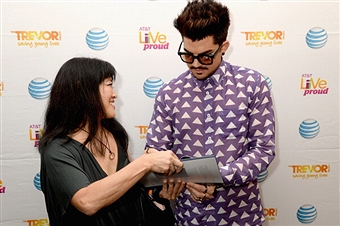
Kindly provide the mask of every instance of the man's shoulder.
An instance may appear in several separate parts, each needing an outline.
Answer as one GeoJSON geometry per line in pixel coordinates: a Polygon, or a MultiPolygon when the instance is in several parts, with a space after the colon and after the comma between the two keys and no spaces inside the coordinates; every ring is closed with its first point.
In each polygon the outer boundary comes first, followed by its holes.
{"type": "Polygon", "coordinates": [[[255,81],[259,82],[263,80],[265,77],[262,73],[257,70],[253,69],[248,67],[230,64],[228,64],[226,74],[227,75],[231,76],[236,79],[242,81],[255,81]]]}
{"type": "Polygon", "coordinates": [[[180,86],[185,83],[190,79],[192,78],[192,77],[189,70],[188,70],[173,78],[162,87],[165,87],[167,85],[172,87],[175,86],[180,86]]]}
{"type": "Polygon", "coordinates": [[[245,66],[236,65],[228,63],[228,67],[227,67],[229,72],[235,75],[239,74],[250,75],[262,75],[259,71],[245,66]]]}

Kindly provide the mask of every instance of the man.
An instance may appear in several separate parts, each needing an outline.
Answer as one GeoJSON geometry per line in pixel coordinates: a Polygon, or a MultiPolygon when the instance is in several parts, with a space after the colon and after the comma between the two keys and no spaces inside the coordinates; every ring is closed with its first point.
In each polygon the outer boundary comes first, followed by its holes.
{"type": "Polygon", "coordinates": [[[189,182],[175,203],[175,214],[178,225],[231,225],[248,226],[262,225],[264,217],[257,177],[271,163],[275,156],[274,147],[275,136],[274,125],[274,113],[270,91],[264,77],[259,72],[243,67],[236,66],[224,61],[222,57],[229,47],[227,36],[230,23],[228,8],[220,3],[210,0],[189,2],[181,13],[174,21],[174,26],[181,33],[182,41],[179,46],[178,53],[182,61],[186,63],[189,69],[163,86],[156,95],[154,110],[147,135],[147,146],[160,150],[166,150],[171,149],[180,158],[185,157],[216,156],[224,186],[217,187],[189,182]]]}

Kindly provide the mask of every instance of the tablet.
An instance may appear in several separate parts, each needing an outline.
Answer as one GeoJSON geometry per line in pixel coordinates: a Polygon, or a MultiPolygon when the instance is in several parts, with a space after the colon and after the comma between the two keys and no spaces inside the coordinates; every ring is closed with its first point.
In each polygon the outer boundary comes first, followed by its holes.
{"type": "Polygon", "coordinates": [[[151,187],[158,186],[162,185],[162,181],[165,179],[169,180],[170,179],[179,180],[187,182],[192,182],[197,183],[219,185],[223,185],[223,181],[217,163],[216,156],[202,156],[204,157],[187,158],[180,160],[184,163],[184,167],[180,173],[174,173],[173,175],[167,176],[162,174],[150,172],[143,177],[140,181],[147,187],[151,187]]]}

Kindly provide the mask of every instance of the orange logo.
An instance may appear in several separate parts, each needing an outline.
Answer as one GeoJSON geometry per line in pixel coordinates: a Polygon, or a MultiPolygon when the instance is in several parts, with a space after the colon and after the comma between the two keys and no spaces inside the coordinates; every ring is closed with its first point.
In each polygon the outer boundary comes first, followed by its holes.
{"type": "Polygon", "coordinates": [[[142,139],[146,138],[146,134],[148,129],[148,126],[136,126],[134,127],[139,129],[140,138],[142,139]]]}
{"type": "Polygon", "coordinates": [[[50,225],[48,221],[48,219],[38,219],[34,220],[25,220],[22,222],[27,222],[28,224],[28,226],[48,226],[50,225]]]}
{"type": "Polygon", "coordinates": [[[2,92],[4,91],[4,83],[2,82],[0,82],[0,96],[2,96],[2,92]]]}
{"type": "Polygon", "coordinates": [[[330,171],[330,165],[322,164],[324,165],[294,165],[288,166],[292,168],[293,178],[302,179],[308,179],[312,178],[316,179],[321,178],[328,177],[328,175],[330,171]]]}
{"type": "Polygon", "coordinates": [[[46,48],[50,46],[59,46],[60,44],[61,36],[61,32],[59,31],[11,31],[11,33],[14,33],[18,42],[17,45],[20,46],[26,46],[31,48],[44,47],[46,48]]]}
{"type": "Polygon", "coordinates": [[[271,47],[274,45],[282,45],[284,40],[285,32],[283,31],[246,31],[240,33],[245,34],[245,38],[246,42],[245,41],[246,46],[251,46],[260,47],[267,46],[271,47]]]}
{"type": "Polygon", "coordinates": [[[276,217],[278,212],[277,208],[264,208],[264,215],[267,221],[268,220],[275,220],[275,216],[276,217]]]}

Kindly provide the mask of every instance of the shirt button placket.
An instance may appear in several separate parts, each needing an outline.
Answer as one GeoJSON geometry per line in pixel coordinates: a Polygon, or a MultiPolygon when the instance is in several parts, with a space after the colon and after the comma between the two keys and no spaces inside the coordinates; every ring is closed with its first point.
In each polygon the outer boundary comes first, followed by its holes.
{"type": "Polygon", "coordinates": [[[213,147],[213,142],[212,135],[213,135],[210,130],[213,128],[213,124],[212,113],[213,109],[212,108],[212,100],[213,100],[210,95],[210,91],[206,90],[205,91],[204,103],[205,111],[205,127],[204,125],[205,133],[205,154],[210,148],[212,151],[213,147]]]}

